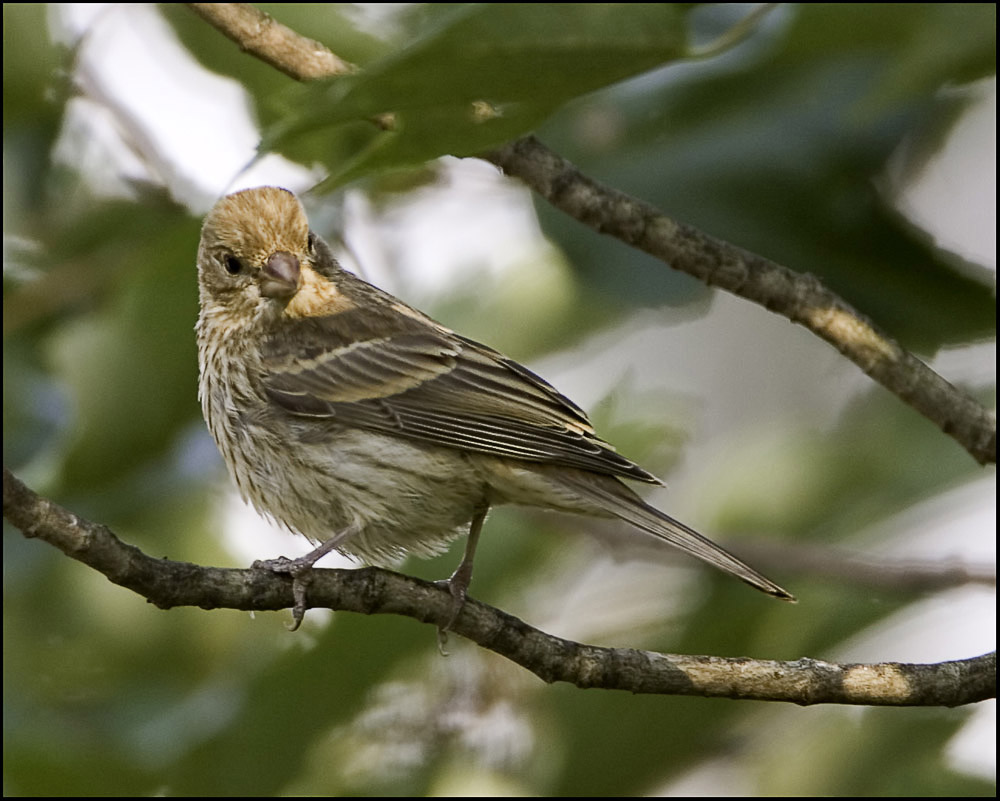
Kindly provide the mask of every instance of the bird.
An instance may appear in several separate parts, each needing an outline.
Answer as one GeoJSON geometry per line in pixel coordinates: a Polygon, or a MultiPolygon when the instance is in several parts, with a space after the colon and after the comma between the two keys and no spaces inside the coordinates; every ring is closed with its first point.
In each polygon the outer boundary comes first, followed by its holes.
{"type": "Polygon", "coordinates": [[[311,230],[302,202],[288,189],[267,186],[238,191],[221,198],[204,219],[197,257],[200,310],[196,327],[199,358],[199,397],[206,423],[243,498],[259,512],[312,541],[315,550],[297,560],[277,559],[259,564],[295,577],[295,627],[301,622],[306,606],[304,577],[320,557],[334,550],[372,564],[393,563],[406,554],[428,557],[444,550],[452,540],[467,532],[464,557],[447,583],[454,605],[445,631],[462,611],[468,592],[477,544],[490,507],[510,503],[621,520],[777,598],[794,602],[794,596],[692,528],[645,502],[625,481],[659,485],[659,479],[599,438],[584,411],[540,376],[501,353],[454,331],[341,267],[328,244],[311,230]]]}

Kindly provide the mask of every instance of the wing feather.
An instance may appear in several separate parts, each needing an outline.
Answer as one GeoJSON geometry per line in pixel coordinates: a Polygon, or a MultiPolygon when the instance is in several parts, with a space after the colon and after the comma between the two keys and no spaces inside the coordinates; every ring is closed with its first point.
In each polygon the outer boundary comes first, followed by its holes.
{"type": "Polygon", "coordinates": [[[483,345],[416,321],[415,329],[322,349],[321,330],[307,329],[297,348],[272,348],[272,356],[266,359],[265,387],[270,397],[286,411],[298,415],[333,419],[347,425],[486,454],[579,468],[656,483],[657,479],[598,438],[583,411],[536,374],[483,345]]]}

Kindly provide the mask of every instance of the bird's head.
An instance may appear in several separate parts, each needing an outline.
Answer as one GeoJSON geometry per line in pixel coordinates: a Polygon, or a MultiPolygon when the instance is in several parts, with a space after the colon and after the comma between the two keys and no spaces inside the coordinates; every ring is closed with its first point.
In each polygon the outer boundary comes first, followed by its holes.
{"type": "Polygon", "coordinates": [[[222,198],[205,218],[198,253],[199,287],[203,312],[212,311],[220,314],[235,315],[244,320],[256,317],[261,311],[272,309],[280,313],[298,294],[304,282],[304,271],[312,271],[314,237],[310,233],[306,214],[299,200],[289,191],[274,187],[263,187],[240,191],[222,198]]]}

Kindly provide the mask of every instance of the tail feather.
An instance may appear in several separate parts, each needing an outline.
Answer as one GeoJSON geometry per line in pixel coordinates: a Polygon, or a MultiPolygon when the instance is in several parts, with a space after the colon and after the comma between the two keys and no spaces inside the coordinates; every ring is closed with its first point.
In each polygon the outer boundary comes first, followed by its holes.
{"type": "Polygon", "coordinates": [[[719,546],[689,527],[646,503],[628,487],[616,478],[578,471],[561,471],[559,481],[609,513],[665,541],[683,551],[740,579],[759,590],[780,599],[795,602],[794,596],[719,546]]]}

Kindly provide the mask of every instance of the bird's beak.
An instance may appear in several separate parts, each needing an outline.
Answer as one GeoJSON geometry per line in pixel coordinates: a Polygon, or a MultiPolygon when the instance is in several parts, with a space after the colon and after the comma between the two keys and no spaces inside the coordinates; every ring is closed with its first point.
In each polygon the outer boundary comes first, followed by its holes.
{"type": "Polygon", "coordinates": [[[293,254],[283,251],[279,251],[272,254],[267,260],[263,268],[260,284],[260,291],[263,296],[271,298],[289,298],[297,292],[300,273],[300,264],[298,258],[293,254]]]}

